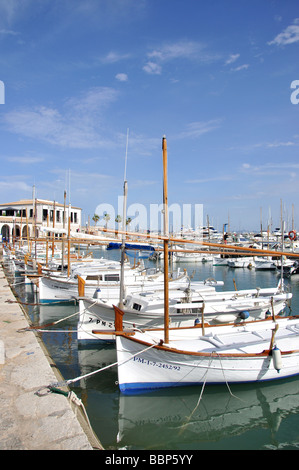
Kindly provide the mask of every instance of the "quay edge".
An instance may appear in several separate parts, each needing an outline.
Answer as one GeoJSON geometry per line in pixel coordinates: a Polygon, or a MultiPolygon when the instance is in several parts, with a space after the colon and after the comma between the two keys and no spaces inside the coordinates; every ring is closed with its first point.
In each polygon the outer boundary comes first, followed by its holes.
{"type": "Polygon", "coordinates": [[[39,397],[35,392],[42,387],[63,380],[58,370],[37,333],[32,330],[23,332],[18,331],[31,325],[25,311],[19,303],[14,302],[16,299],[9,285],[3,269],[2,250],[1,246],[0,251],[0,407],[0,450],[104,450],[101,444],[90,428],[80,408],[69,400],[64,394],[48,393],[39,397]]]}

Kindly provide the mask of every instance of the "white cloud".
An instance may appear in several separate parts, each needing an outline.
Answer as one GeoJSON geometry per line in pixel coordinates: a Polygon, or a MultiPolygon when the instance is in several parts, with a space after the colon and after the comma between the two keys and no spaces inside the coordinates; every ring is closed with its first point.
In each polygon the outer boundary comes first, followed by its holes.
{"type": "Polygon", "coordinates": [[[119,73],[114,77],[118,80],[122,82],[128,81],[128,75],[124,73],[119,73]]]}
{"type": "Polygon", "coordinates": [[[236,72],[243,70],[245,70],[249,68],[249,64],[244,64],[240,66],[235,68],[232,68],[231,71],[236,72]]]}
{"type": "Polygon", "coordinates": [[[294,43],[299,41],[299,18],[296,18],[293,23],[293,24],[289,26],[282,32],[275,37],[272,41],[268,42],[269,45],[285,45],[294,43]]]}
{"type": "Polygon", "coordinates": [[[128,59],[131,56],[128,54],[121,54],[111,51],[106,56],[101,59],[102,62],[107,64],[111,64],[124,60],[128,59]]]}
{"type": "Polygon", "coordinates": [[[162,67],[159,65],[155,63],[150,61],[143,67],[143,69],[146,73],[154,75],[158,75],[161,74],[162,70],[162,67]]]}
{"type": "Polygon", "coordinates": [[[12,176],[9,181],[2,181],[0,179],[0,192],[4,192],[1,197],[10,198],[14,198],[17,191],[25,192],[29,191],[28,192],[32,191],[32,186],[30,186],[26,183],[27,182],[15,180],[18,177],[12,176]],[[8,196],[7,192],[11,192],[11,196],[8,196]]]}
{"type": "Polygon", "coordinates": [[[0,32],[1,35],[10,35],[15,36],[20,34],[21,33],[11,30],[5,29],[1,29],[0,32]]]}
{"type": "Polygon", "coordinates": [[[299,171],[299,163],[270,163],[272,162],[261,165],[251,165],[247,163],[244,163],[241,168],[241,172],[254,175],[255,176],[277,176],[279,177],[285,175],[289,176],[292,180],[296,176],[296,172],[294,170],[299,171]]]}
{"type": "Polygon", "coordinates": [[[240,56],[240,54],[231,54],[225,63],[225,65],[228,65],[236,61],[240,56]]]}
{"type": "Polygon", "coordinates": [[[98,87],[87,91],[78,97],[68,99],[65,103],[62,111],[57,109],[44,106],[38,106],[34,108],[24,108],[10,112],[4,115],[3,120],[9,131],[34,139],[38,139],[58,146],[72,148],[95,148],[109,145],[113,142],[101,135],[101,131],[104,136],[106,130],[98,128],[100,127],[104,112],[110,104],[116,100],[117,93],[114,89],[106,87],[98,87]]]}
{"type": "Polygon", "coordinates": [[[216,119],[214,120],[210,120],[205,122],[201,121],[194,122],[190,123],[185,127],[187,128],[175,137],[181,139],[186,138],[197,138],[204,134],[205,134],[219,128],[221,120],[220,119],[216,119]]]}
{"type": "MultiPolygon", "coordinates": [[[[235,150],[247,152],[250,152],[256,149],[269,149],[283,147],[287,147],[298,146],[299,144],[298,142],[290,141],[275,141],[271,142],[260,142],[255,144],[247,145],[236,147],[231,147],[227,150],[235,150]]],[[[293,137],[298,138],[298,135],[293,137]]]]}
{"type": "Polygon", "coordinates": [[[205,44],[199,42],[191,41],[177,41],[179,42],[165,44],[153,50],[147,54],[149,61],[143,68],[144,71],[150,74],[161,74],[162,68],[160,64],[174,60],[182,59],[193,60],[193,61],[198,60],[202,62],[210,62],[218,59],[218,56],[207,53],[205,44]]]}
{"type": "Polygon", "coordinates": [[[42,162],[45,160],[43,157],[25,156],[18,156],[14,157],[6,157],[6,160],[13,163],[18,163],[26,165],[30,164],[34,164],[42,162]]]}
{"type": "Polygon", "coordinates": [[[5,190],[5,191],[9,190],[18,191],[18,190],[25,191],[32,191],[32,186],[30,186],[26,183],[22,181],[0,181],[0,190],[5,190]]]}
{"type": "Polygon", "coordinates": [[[190,184],[195,184],[202,183],[200,184],[207,183],[221,181],[230,181],[234,179],[235,178],[231,175],[221,175],[217,176],[209,177],[205,178],[195,179],[185,181],[185,183],[190,184]]]}
{"type": "Polygon", "coordinates": [[[166,44],[149,53],[148,52],[148,57],[162,62],[180,58],[190,59],[194,59],[198,58],[207,60],[211,58],[206,52],[204,52],[206,48],[204,44],[198,42],[188,41],[180,41],[175,43],[170,44],[166,44]]]}

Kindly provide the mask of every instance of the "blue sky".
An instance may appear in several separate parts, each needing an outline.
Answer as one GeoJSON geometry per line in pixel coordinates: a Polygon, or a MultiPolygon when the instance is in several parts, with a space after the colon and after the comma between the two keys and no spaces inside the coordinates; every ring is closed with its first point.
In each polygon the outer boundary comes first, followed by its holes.
{"type": "Polygon", "coordinates": [[[299,228],[299,91],[299,81],[299,4],[296,0],[0,0],[0,79],[5,87],[5,103],[0,105],[0,156],[1,160],[0,199],[1,203],[31,197],[34,183],[38,197],[63,202],[63,193],[66,185],[72,204],[82,207],[85,218],[93,215],[99,204],[107,203],[115,207],[122,192],[125,161],[127,128],[129,132],[128,158],[127,162],[128,204],[160,204],[162,197],[162,136],[166,134],[168,149],[168,182],[169,204],[203,204],[204,217],[220,229],[229,219],[232,230],[259,229],[261,214],[264,228],[271,214],[273,226],[279,226],[281,202],[285,219],[290,225],[294,206],[295,224],[299,228]],[[70,193],[68,186],[68,173],[71,181],[70,193]]]}

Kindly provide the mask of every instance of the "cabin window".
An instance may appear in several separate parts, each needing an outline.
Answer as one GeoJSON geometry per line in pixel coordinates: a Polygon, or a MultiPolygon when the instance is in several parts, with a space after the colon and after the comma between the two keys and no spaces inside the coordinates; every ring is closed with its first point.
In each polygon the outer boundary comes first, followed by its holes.
{"type": "Polygon", "coordinates": [[[140,311],[141,309],[141,305],[136,303],[133,303],[133,309],[136,309],[134,310],[140,311]]]}
{"type": "Polygon", "coordinates": [[[101,281],[102,280],[102,276],[100,275],[87,275],[86,278],[87,282],[89,280],[97,281],[101,281]]]}
{"type": "Polygon", "coordinates": [[[105,281],[117,281],[118,283],[119,279],[119,275],[117,274],[109,274],[105,275],[105,281]]]}

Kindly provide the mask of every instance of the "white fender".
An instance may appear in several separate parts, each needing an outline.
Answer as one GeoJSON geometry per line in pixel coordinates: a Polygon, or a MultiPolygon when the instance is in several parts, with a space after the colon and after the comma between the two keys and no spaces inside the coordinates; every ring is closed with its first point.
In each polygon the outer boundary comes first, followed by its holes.
{"type": "Polygon", "coordinates": [[[275,345],[273,349],[272,348],[272,353],[273,363],[275,368],[278,372],[281,370],[282,366],[281,352],[279,348],[275,345]]]}

